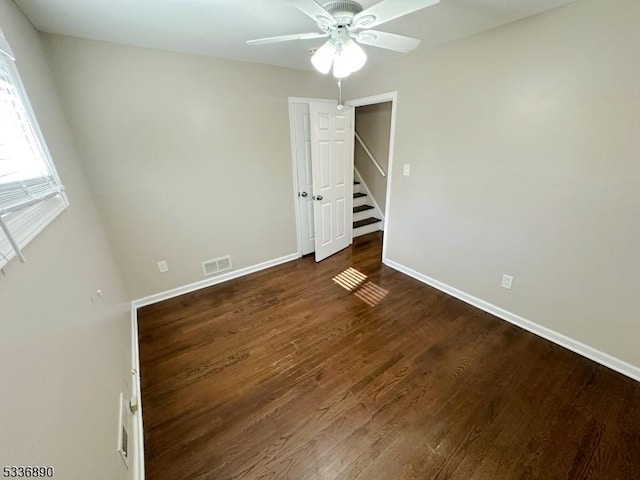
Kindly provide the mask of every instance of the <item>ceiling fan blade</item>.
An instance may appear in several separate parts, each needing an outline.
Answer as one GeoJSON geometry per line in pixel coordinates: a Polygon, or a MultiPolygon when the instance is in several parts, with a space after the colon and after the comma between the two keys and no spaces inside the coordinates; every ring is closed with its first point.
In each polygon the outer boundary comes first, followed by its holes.
{"type": "Polygon", "coordinates": [[[329,33],[312,32],[310,33],[305,33],[286,35],[249,40],[246,43],[250,45],[260,45],[297,40],[306,40],[322,38],[328,37],[329,33]]]}
{"type": "Polygon", "coordinates": [[[369,8],[365,9],[354,17],[353,23],[356,28],[371,28],[430,6],[437,4],[441,0],[384,0],[369,8]]]}
{"type": "Polygon", "coordinates": [[[336,26],[338,23],[334,16],[314,0],[289,0],[289,2],[316,22],[324,31],[336,26]]]}
{"type": "Polygon", "coordinates": [[[405,36],[380,31],[370,30],[366,30],[355,35],[356,39],[359,43],[376,47],[404,53],[408,52],[414,49],[420,44],[421,40],[405,36]]]}

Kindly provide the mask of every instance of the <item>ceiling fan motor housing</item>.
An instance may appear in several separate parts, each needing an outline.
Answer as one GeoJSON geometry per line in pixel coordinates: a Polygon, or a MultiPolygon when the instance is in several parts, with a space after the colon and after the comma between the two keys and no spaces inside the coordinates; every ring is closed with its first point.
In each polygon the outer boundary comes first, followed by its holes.
{"type": "Polygon", "coordinates": [[[340,1],[331,1],[322,5],[338,22],[338,25],[343,26],[350,26],[355,15],[363,11],[362,5],[355,1],[349,0],[344,0],[340,1]]]}

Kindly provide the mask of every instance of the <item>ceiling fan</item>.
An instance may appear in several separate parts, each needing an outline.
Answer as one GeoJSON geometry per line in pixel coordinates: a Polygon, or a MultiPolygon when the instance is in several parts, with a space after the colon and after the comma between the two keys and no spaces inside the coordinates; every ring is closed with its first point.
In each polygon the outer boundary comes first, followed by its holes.
{"type": "Polygon", "coordinates": [[[441,0],[384,0],[366,9],[359,3],[353,0],[330,1],[321,5],[313,0],[289,0],[289,2],[316,22],[320,32],[315,32],[276,36],[246,41],[251,45],[261,45],[296,40],[308,40],[322,38],[329,38],[313,55],[311,59],[312,64],[320,73],[327,74],[333,68],[333,76],[339,79],[346,77],[363,67],[367,59],[367,55],[359,44],[368,45],[403,53],[413,50],[420,44],[420,39],[369,29],[438,3],[441,0]]]}

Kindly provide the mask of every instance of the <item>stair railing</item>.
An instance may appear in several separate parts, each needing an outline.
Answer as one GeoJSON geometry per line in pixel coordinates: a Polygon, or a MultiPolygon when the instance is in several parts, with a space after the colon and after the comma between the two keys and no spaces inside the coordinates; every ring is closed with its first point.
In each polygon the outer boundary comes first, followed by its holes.
{"type": "Polygon", "coordinates": [[[377,169],[383,177],[387,177],[385,173],[378,162],[376,160],[373,155],[367,147],[357,132],[354,131],[355,137],[358,141],[366,153],[377,169]]]}

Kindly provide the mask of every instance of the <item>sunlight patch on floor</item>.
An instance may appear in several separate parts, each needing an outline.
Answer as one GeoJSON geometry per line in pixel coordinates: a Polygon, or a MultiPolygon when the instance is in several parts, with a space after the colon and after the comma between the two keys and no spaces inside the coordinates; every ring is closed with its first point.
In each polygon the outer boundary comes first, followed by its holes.
{"type": "Polygon", "coordinates": [[[383,300],[386,295],[388,294],[388,290],[383,289],[374,283],[369,281],[363,284],[361,288],[354,292],[354,295],[362,300],[370,306],[374,306],[383,300]]]}
{"type": "Polygon", "coordinates": [[[357,270],[351,267],[350,267],[345,270],[333,278],[333,281],[349,291],[353,291],[362,286],[363,283],[367,280],[367,276],[363,274],[357,270]]]}
{"type": "Polygon", "coordinates": [[[381,302],[388,293],[388,291],[380,287],[374,283],[368,280],[366,275],[351,267],[345,270],[333,278],[333,281],[358,297],[370,306],[374,306],[381,302]]]}

